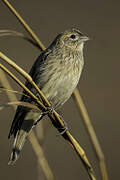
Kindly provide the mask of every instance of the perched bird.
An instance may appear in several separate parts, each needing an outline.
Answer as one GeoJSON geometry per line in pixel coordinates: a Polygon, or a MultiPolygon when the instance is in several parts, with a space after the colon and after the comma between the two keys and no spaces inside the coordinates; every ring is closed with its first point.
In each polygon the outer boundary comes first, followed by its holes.
{"type": "MultiPolygon", "coordinates": [[[[63,105],[70,97],[77,85],[84,65],[83,50],[85,40],[86,41],[90,39],[79,31],[79,30],[72,28],[61,33],[57,35],[57,36],[52,43],[47,49],[42,52],[33,65],[29,73],[33,80],[42,91],[49,101],[51,102],[54,109],[57,109],[63,105]]],[[[31,110],[26,107],[18,106],[9,134],[9,139],[12,134],[15,138],[10,160],[8,164],[13,164],[18,158],[20,152],[24,144],[26,137],[36,121],[40,118],[41,114],[32,110],[31,110]]],[[[29,82],[26,83],[27,88],[31,90],[35,95],[39,95],[36,90],[29,82]]],[[[33,103],[32,98],[22,95],[21,101],[33,103]]]]}

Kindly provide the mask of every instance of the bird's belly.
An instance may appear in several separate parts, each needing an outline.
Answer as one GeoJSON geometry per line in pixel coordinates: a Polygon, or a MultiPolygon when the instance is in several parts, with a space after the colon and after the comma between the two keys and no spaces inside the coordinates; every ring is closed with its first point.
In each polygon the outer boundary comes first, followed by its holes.
{"type": "Polygon", "coordinates": [[[80,70],[79,72],[72,74],[71,72],[69,73],[61,74],[57,73],[57,75],[50,78],[46,84],[44,86],[42,90],[45,95],[47,98],[52,104],[54,108],[57,108],[63,105],[69,98],[73,92],[78,83],[81,72],[80,70]]]}

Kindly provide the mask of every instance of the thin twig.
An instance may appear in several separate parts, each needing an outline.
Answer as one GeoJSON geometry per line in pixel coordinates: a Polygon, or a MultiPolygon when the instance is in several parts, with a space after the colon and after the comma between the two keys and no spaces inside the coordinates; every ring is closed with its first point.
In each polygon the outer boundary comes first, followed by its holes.
{"type": "Polygon", "coordinates": [[[3,92],[11,93],[19,95],[24,95],[24,96],[29,98],[30,96],[27,95],[27,94],[17,91],[11,89],[3,88],[5,87],[0,87],[0,93],[3,92]]]}
{"type": "Polygon", "coordinates": [[[8,102],[4,104],[0,104],[0,110],[2,110],[4,108],[13,106],[13,105],[26,107],[40,113],[40,109],[36,106],[33,104],[21,101],[11,101],[9,102],[8,102]]]}
{"type": "Polygon", "coordinates": [[[12,6],[7,0],[2,0],[9,9],[9,11],[10,9],[12,13],[16,16],[19,21],[29,33],[32,38],[36,41],[39,46],[41,50],[45,49],[45,47],[44,46],[36,35],[28,25],[19,14],[12,6]]]}
{"type": "MultiPolygon", "coordinates": [[[[95,180],[95,179],[94,175],[93,170],[88,160],[84,151],[80,146],[77,141],[73,138],[69,131],[68,130],[62,135],[69,144],[71,144],[74,149],[75,150],[82,161],[88,173],[88,174],[91,179],[91,180],[95,180]]],[[[13,79],[26,91],[27,91],[28,94],[34,99],[35,99],[40,106],[41,107],[46,110],[46,108],[32,92],[21,82],[20,82],[18,78],[13,75],[13,73],[12,73],[5,67],[3,66],[5,65],[0,64],[0,68],[4,71],[13,79]]],[[[53,115],[54,113],[55,120],[54,120],[53,116],[49,114],[49,116],[52,121],[54,126],[57,127],[58,127],[58,131],[62,128],[64,128],[64,124],[60,117],[56,111],[53,111],[53,115]]],[[[4,54],[0,53],[0,56],[3,60],[5,56],[6,55],[2,56],[4,54]]],[[[22,70],[21,73],[24,77],[24,73],[23,75],[24,70],[22,70]]],[[[34,86],[32,83],[31,78],[30,79],[30,83],[34,86]]],[[[46,100],[45,103],[47,103],[46,100]]],[[[26,75],[26,72],[25,73],[26,75]]],[[[25,77],[26,79],[26,76],[25,77]]],[[[28,80],[29,82],[29,79],[28,80]]]]}
{"type": "MultiPolygon", "coordinates": [[[[11,87],[9,82],[4,72],[0,69],[0,78],[1,76],[0,80],[1,84],[7,89],[12,89],[12,87],[11,87]]],[[[17,99],[15,95],[16,94],[12,94],[6,93],[10,101],[17,101],[17,99]]],[[[15,110],[16,110],[16,106],[13,105],[14,109],[15,110]]]]}
{"type": "Polygon", "coordinates": [[[8,30],[4,29],[6,30],[0,30],[0,37],[8,36],[12,37],[10,36],[17,37],[21,38],[27,41],[36,47],[40,49],[40,48],[36,41],[35,41],[29,37],[28,37],[22,33],[18,32],[19,31],[10,30],[6,29],[8,30]]]}

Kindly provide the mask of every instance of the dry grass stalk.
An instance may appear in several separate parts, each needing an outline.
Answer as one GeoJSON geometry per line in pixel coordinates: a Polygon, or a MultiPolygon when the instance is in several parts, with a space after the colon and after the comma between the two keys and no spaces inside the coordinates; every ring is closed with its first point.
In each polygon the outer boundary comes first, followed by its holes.
{"type": "Polygon", "coordinates": [[[46,177],[46,179],[50,180],[54,180],[54,178],[52,172],[49,167],[48,163],[46,159],[42,148],[38,142],[37,138],[36,138],[35,134],[30,132],[29,135],[29,137],[28,137],[34,151],[38,159],[38,161],[39,161],[43,171],[46,177]]]}
{"type": "Polygon", "coordinates": [[[28,102],[18,101],[12,101],[8,102],[4,104],[0,104],[0,110],[2,110],[7,107],[14,106],[12,105],[17,106],[29,107],[27,108],[32,109],[37,112],[40,112],[40,109],[36,106],[34,104],[26,103],[28,102]]]}
{"type": "Polygon", "coordinates": [[[42,51],[44,49],[46,48],[44,46],[36,35],[28,25],[23,19],[12,6],[7,0],[2,0],[9,9],[9,11],[10,9],[12,13],[16,16],[19,21],[25,28],[29,33],[34,40],[36,41],[42,51]]]}
{"type": "Polygon", "coordinates": [[[24,35],[24,34],[13,30],[3,29],[4,30],[0,30],[0,37],[6,36],[10,36],[17,37],[21,38],[27,41],[35,46],[40,49],[40,48],[37,43],[38,42],[36,42],[30,38],[24,35]]]}
{"type": "Polygon", "coordinates": [[[89,118],[87,110],[79,93],[78,89],[75,89],[73,96],[74,99],[76,103],[80,113],[81,116],[82,114],[82,116],[84,120],[85,121],[83,121],[86,128],[90,137],[92,145],[93,145],[97,158],[98,158],[99,164],[101,171],[102,179],[104,180],[108,180],[107,170],[106,169],[104,155],[101,149],[100,145],[98,141],[93,127],[90,121],[90,118],[89,118]]]}
{"type": "MultiPolygon", "coordinates": [[[[0,79],[1,84],[5,87],[4,88],[8,89],[12,89],[8,80],[4,72],[0,69],[0,77],[3,77],[1,78],[0,79]]],[[[7,93],[6,93],[10,101],[17,101],[17,99],[15,95],[16,94],[11,93],[13,94],[7,93]]],[[[16,106],[14,105],[13,104],[14,110],[16,110],[16,106]]]]}
{"type": "Polygon", "coordinates": [[[0,87],[0,93],[3,92],[5,92],[19,95],[23,95],[27,97],[30,97],[24,93],[10,89],[7,89],[3,87],[0,87]]]}

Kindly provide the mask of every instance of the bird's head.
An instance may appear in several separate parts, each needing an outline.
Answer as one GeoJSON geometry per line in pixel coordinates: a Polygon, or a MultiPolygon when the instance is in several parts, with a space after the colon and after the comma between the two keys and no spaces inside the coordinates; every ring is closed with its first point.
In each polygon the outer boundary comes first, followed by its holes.
{"type": "Polygon", "coordinates": [[[59,35],[58,36],[58,40],[60,45],[67,48],[67,49],[71,48],[70,49],[79,51],[82,50],[83,50],[84,42],[89,40],[90,39],[78,30],[73,28],[68,30],[67,30],[63,32],[59,35]]]}

